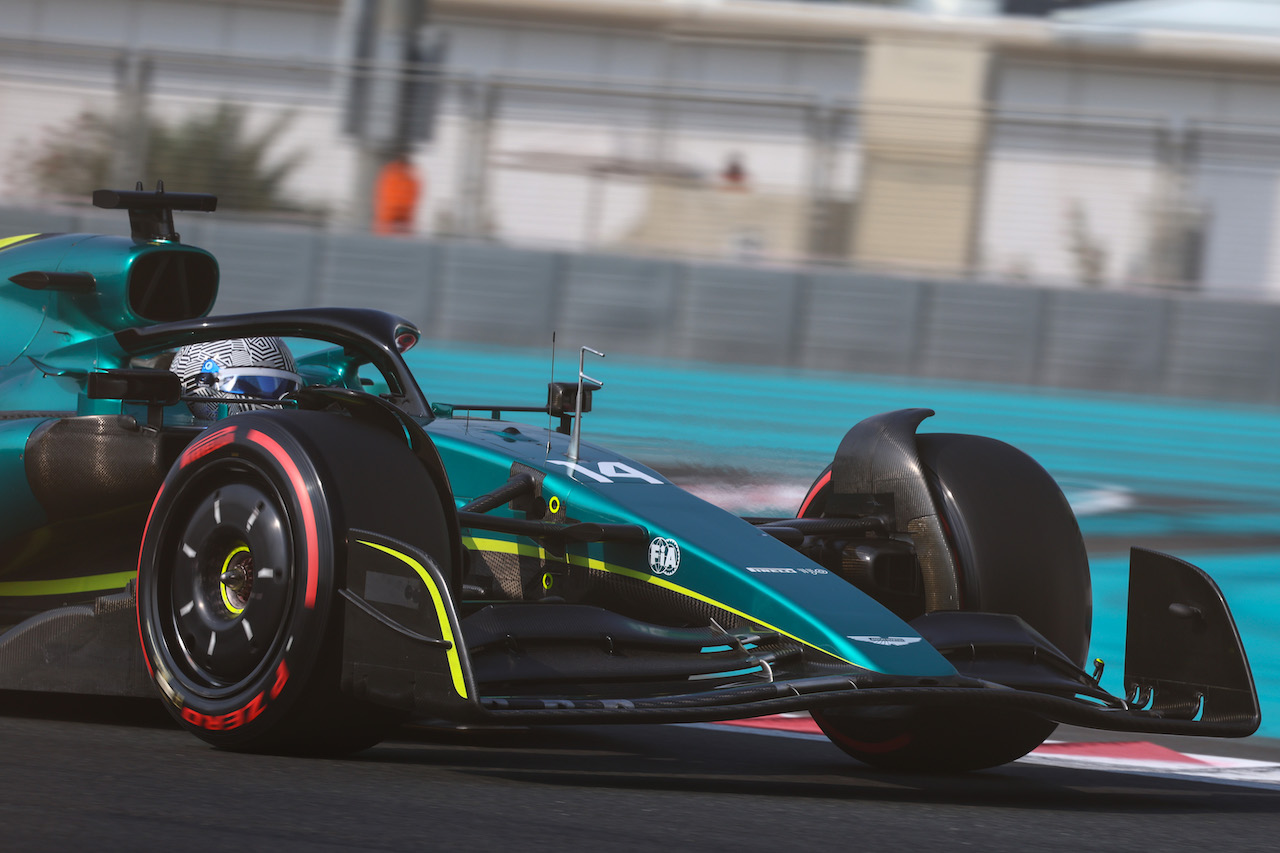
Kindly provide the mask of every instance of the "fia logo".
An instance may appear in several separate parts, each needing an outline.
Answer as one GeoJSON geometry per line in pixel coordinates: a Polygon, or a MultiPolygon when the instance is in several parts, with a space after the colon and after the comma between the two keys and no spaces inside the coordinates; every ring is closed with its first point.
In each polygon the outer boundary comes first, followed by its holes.
{"type": "Polygon", "coordinates": [[[672,539],[659,537],[652,540],[649,547],[648,556],[649,565],[654,574],[669,576],[675,574],[679,567],[681,555],[679,545],[672,539]]]}

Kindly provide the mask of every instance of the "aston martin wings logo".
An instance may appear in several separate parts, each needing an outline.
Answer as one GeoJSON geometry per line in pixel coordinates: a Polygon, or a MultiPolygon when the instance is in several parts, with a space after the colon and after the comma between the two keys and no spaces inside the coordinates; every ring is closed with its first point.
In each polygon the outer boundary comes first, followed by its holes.
{"type": "Polygon", "coordinates": [[[885,646],[903,646],[913,644],[921,641],[922,637],[884,636],[858,635],[860,636],[847,635],[848,639],[858,642],[875,644],[885,646]]]}

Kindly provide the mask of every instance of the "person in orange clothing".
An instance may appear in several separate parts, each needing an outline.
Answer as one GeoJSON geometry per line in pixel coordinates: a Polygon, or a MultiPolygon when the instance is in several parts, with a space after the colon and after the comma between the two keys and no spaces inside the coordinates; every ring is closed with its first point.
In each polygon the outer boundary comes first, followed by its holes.
{"type": "Polygon", "coordinates": [[[740,154],[734,152],[727,157],[725,167],[721,174],[722,188],[733,191],[746,191],[748,187],[748,177],[740,154]]]}
{"type": "Polygon", "coordinates": [[[414,215],[421,190],[421,180],[415,168],[404,153],[398,153],[382,167],[376,183],[374,196],[374,232],[382,234],[405,234],[412,230],[414,215]]]}

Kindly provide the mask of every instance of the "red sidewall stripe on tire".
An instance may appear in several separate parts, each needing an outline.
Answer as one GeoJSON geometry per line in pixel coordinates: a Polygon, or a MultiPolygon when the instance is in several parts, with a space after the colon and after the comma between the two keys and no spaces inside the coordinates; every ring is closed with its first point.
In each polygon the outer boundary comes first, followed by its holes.
{"type": "Polygon", "coordinates": [[[852,749],[871,755],[883,755],[898,751],[908,746],[913,739],[911,732],[905,732],[885,741],[873,742],[859,741],[849,737],[840,732],[826,732],[830,738],[852,749]]]}
{"type": "Polygon", "coordinates": [[[246,439],[258,444],[271,454],[284,470],[297,496],[301,510],[307,550],[306,563],[307,578],[304,604],[307,609],[314,609],[318,585],[318,538],[317,527],[309,491],[301,473],[291,457],[275,440],[258,430],[250,429],[247,434],[246,439]]]}
{"type": "Polygon", "coordinates": [[[180,459],[179,468],[183,467],[217,449],[231,443],[235,440],[236,427],[226,427],[210,434],[194,442],[185,450],[180,459]]]}
{"type": "MultiPolygon", "coordinates": [[[[144,548],[139,549],[138,569],[135,581],[135,611],[137,616],[139,636],[144,659],[149,675],[154,678],[154,671],[148,655],[146,639],[143,633],[141,622],[141,600],[140,596],[141,584],[141,571],[144,548]]],[[[142,542],[147,542],[147,535],[154,513],[163,493],[164,485],[162,484],[152,504],[144,529],[142,542]]]]}
{"type": "Polygon", "coordinates": [[[826,471],[813,486],[805,498],[797,514],[797,518],[804,518],[810,504],[819,493],[831,481],[832,471],[826,471]]]}

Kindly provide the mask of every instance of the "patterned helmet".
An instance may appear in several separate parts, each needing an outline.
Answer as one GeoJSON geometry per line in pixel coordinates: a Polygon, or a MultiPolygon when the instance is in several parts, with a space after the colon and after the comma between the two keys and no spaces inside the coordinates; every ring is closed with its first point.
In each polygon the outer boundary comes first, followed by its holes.
{"type": "MultiPolygon", "coordinates": [[[[240,396],[259,400],[276,400],[303,385],[293,358],[283,341],[275,337],[257,337],[198,343],[182,347],[175,355],[170,367],[182,380],[185,396],[222,398],[240,396]]],[[[190,408],[197,418],[209,420],[217,417],[219,403],[211,401],[207,403],[189,401],[190,408]]],[[[227,412],[231,414],[270,406],[253,403],[228,403],[227,412]]]]}

